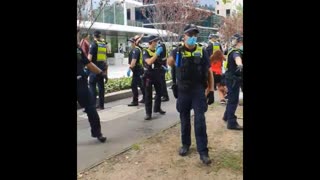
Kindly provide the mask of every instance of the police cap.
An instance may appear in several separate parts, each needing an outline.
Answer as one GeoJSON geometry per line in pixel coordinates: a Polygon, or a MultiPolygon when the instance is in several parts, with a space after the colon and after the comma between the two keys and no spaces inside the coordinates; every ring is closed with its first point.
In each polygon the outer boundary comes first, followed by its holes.
{"type": "Polygon", "coordinates": [[[187,24],[184,29],[184,33],[195,32],[195,33],[199,33],[199,31],[196,25],[192,24],[187,24]]]}
{"type": "Polygon", "coordinates": [[[99,38],[101,35],[101,31],[97,30],[95,31],[94,32],[94,37],[99,38]]]}
{"type": "Polygon", "coordinates": [[[157,36],[152,35],[148,38],[148,42],[150,42],[154,41],[159,40],[159,37],[157,36]]]}

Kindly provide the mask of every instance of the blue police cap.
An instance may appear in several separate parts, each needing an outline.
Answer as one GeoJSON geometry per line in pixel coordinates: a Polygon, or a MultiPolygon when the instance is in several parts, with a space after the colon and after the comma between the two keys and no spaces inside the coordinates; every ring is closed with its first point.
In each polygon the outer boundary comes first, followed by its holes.
{"type": "Polygon", "coordinates": [[[196,25],[192,24],[187,24],[184,29],[184,33],[193,32],[191,31],[198,33],[199,33],[199,31],[196,25]]]}
{"type": "Polygon", "coordinates": [[[100,37],[101,35],[101,31],[97,30],[95,31],[94,32],[94,37],[100,37]]]}
{"type": "Polygon", "coordinates": [[[208,36],[208,39],[214,38],[217,39],[220,37],[216,34],[211,34],[208,36]]]}
{"type": "Polygon", "coordinates": [[[234,34],[232,37],[232,39],[236,39],[238,42],[242,42],[243,40],[243,36],[239,34],[234,34]]]}
{"type": "Polygon", "coordinates": [[[151,41],[159,40],[159,37],[157,36],[152,35],[148,38],[148,42],[153,42],[151,41]]]}

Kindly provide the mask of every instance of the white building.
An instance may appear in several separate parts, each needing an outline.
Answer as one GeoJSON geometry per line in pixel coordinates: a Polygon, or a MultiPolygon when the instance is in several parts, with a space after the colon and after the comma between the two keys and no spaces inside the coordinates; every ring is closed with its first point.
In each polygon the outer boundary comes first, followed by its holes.
{"type": "Polygon", "coordinates": [[[222,0],[216,0],[216,14],[219,15],[223,16],[224,17],[230,16],[232,13],[236,13],[237,10],[236,9],[237,5],[243,5],[243,0],[229,0],[229,1],[227,0],[227,2],[225,5],[222,0]]]}
{"type": "MultiPolygon", "coordinates": [[[[77,24],[79,28],[85,30],[90,28],[89,34],[93,34],[94,30],[99,30],[102,32],[102,36],[108,43],[109,48],[111,49],[111,53],[110,58],[117,55],[113,53],[119,53],[120,46],[126,53],[128,49],[128,42],[127,40],[135,35],[147,34],[148,35],[157,35],[161,33],[163,36],[167,36],[167,32],[163,30],[142,27],[142,22],[135,21],[135,8],[143,5],[142,0],[111,0],[104,8],[100,13],[95,23],[92,24],[92,22],[82,20],[80,24],[78,19],[77,24]]],[[[98,5],[101,0],[94,0],[88,2],[88,7],[91,6],[92,1],[92,6],[96,14],[99,12],[98,5]]]]}

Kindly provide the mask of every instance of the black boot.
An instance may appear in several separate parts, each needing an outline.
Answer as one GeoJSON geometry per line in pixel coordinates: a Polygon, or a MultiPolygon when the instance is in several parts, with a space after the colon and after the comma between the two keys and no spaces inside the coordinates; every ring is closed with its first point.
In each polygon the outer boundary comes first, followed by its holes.
{"type": "Polygon", "coordinates": [[[159,110],[154,110],[154,113],[157,113],[158,112],[163,115],[164,113],[165,115],[166,111],[164,111],[161,109],[159,110]]]}
{"type": "Polygon", "coordinates": [[[243,130],[243,127],[237,124],[238,125],[232,126],[227,126],[227,129],[232,130],[243,130]]]}
{"type": "Polygon", "coordinates": [[[189,146],[182,146],[179,151],[179,155],[182,156],[186,156],[189,151],[189,146]]]}
{"type": "Polygon", "coordinates": [[[208,155],[201,155],[200,158],[204,164],[208,165],[209,164],[212,162],[208,155]]]}
{"type": "Polygon", "coordinates": [[[96,108],[102,110],[104,109],[104,106],[97,105],[96,108]]]}
{"type": "Polygon", "coordinates": [[[163,96],[161,99],[162,102],[169,101],[169,97],[167,96],[163,96]]]}
{"type": "Polygon", "coordinates": [[[128,104],[128,106],[138,106],[138,102],[130,102],[132,103],[128,104]]]}
{"type": "Polygon", "coordinates": [[[145,103],[145,99],[141,99],[139,102],[139,103],[143,103],[144,104],[145,103]]]}
{"type": "Polygon", "coordinates": [[[105,142],[107,138],[102,135],[100,136],[97,137],[97,138],[100,142],[104,143],[105,142]]]}
{"type": "Polygon", "coordinates": [[[151,120],[151,114],[147,114],[144,119],[147,120],[151,120]]]}

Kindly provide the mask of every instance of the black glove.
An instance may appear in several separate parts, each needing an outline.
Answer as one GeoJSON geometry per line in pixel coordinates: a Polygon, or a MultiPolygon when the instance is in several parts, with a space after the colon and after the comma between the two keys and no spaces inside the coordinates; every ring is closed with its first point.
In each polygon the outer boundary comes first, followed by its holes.
{"type": "Polygon", "coordinates": [[[176,84],[173,84],[171,88],[172,88],[173,94],[176,99],[178,98],[178,88],[176,84]]]}
{"type": "Polygon", "coordinates": [[[208,99],[207,104],[210,105],[213,103],[214,103],[214,92],[212,91],[210,91],[207,96],[207,101],[208,99]]]}

